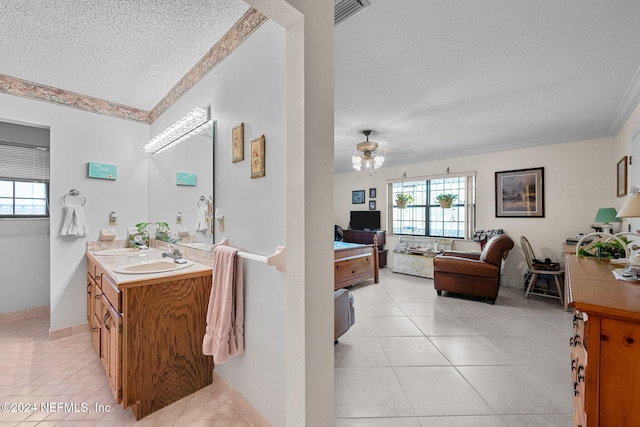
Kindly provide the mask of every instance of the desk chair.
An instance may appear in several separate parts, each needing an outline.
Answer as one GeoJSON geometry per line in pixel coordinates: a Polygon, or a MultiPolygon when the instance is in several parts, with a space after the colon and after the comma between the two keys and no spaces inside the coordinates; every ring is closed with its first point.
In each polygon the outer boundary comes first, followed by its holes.
{"type": "Polygon", "coordinates": [[[526,259],[529,278],[526,289],[525,298],[530,294],[551,298],[558,298],[565,309],[566,312],[567,308],[566,303],[563,293],[563,289],[564,269],[558,266],[557,269],[550,270],[545,268],[544,264],[535,263],[536,258],[533,250],[528,240],[525,236],[521,236],[521,245],[526,259]],[[537,280],[540,275],[552,276],[557,289],[558,295],[551,294],[547,292],[540,292],[536,291],[535,286],[537,280]]]}

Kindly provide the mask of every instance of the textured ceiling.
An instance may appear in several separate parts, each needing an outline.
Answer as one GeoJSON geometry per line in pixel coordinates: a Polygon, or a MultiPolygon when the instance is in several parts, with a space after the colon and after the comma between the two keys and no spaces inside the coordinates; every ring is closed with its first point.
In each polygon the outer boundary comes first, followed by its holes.
{"type": "Polygon", "coordinates": [[[34,0],[1,0],[0,5],[0,73],[10,76],[150,111],[242,16],[250,7],[241,0],[71,0],[38,1],[34,0]]]}
{"type": "MultiPolygon", "coordinates": [[[[615,134],[639,99],[640,77],[636,75],[640,61],[640,0],[548,0],[526,1],[500,0],[370,0],[371,5],[335,27],[335,167],[337,172],[350,171],[350,157],[365,128],[374,130],[370,139],[381,144],[389,166],[532,145],[591,138],[615,134]]],[[[71,1],[1,0],[0,5],[0,74],[11,76],[145,110],[151,110],[250,8],[242,0],[77,0],[71,1]]]]}
{"type": "Polygon", "coordinates": [[[370,0],[372,5],[336,27],[335,38],[335,171],[350,171],[350,158],[357,142],[364,140],[361,129],[374,129],[370,139],[379,143],[386,152],[387,166],[498,150],[512,147],[582,139],[615,134],[637,102],[639,82],[634,80],[640,61],[640,2],[629,0],[539,0],[535,1],[485,0],[428,1],[420,0],[370,0]]]}

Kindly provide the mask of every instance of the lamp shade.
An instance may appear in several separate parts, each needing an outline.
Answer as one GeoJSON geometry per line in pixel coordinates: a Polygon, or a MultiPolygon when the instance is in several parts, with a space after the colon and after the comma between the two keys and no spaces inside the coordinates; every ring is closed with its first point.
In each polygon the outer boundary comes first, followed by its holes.
{"type": "Polygon", "coordinates": [[[600,208],[597,213],[595,220],[595,222],[607,223],[612,222],[621,222],[621,220],[617,217],[617,213],[615,208],[600,208]]]}
{"type": "Polygon", "coordinates": [[[638,194],[631,195],[627,198],[620,210],[620,212],[616,215],[620,218],[635,217],[640,217],[640,193],[636,193],[638,194]]]}

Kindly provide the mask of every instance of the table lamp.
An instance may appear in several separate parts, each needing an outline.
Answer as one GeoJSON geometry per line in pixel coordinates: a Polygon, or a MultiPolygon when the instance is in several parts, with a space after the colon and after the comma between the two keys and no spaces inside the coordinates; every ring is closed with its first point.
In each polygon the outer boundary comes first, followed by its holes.
{"type": "Polygon", "coordinates": [[[632,187],[630,191],[632,194],[626,199],[617,216],[619,218],[623,218],[640,217],[640,197],[639,193],[640,189],[636,187],[632,187]]]}
{"type": "Polygon", "coordinates": [[[613,234],[613,225],[609,222],[621,222],[617,215],[617,212],[615,208],[600,208],[597,213],[595,220],[595,222],[599,223],[603,223],[602,226],[604,232],[608,232],[613,234]]]}

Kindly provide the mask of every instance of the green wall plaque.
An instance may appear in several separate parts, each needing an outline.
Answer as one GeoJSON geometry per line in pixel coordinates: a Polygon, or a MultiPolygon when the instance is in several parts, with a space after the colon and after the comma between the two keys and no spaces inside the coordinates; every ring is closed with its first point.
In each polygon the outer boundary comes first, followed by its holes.
{"type": "Polygon", "coordinates": [[[195,186],[196,184],[196,174],[192,173],[177,172],[176,175],[176,185],[181,186],[195,186]]]}
{"type": "Polygon", "coordinates": [[[93,178],[115,180],[117,179],[117,165],[113,165],[93,162],[88,162],[88,178],[93,178]]]}

